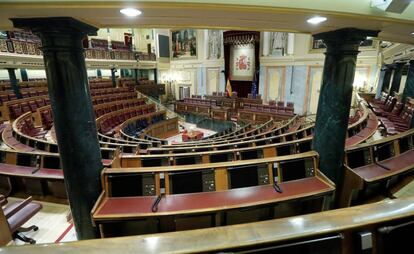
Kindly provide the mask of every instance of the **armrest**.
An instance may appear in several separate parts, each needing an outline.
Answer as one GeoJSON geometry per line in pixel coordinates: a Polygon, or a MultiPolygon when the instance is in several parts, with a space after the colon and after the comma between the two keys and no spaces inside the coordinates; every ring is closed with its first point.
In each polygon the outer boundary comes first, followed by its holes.
{"type": "Polygon", "coordinates": [[[31,202],[32,202],[32,198],[31,196],[29,197],[23,201],[19,202],[20,203],[11,209],[7,209],[10,205],[4,209],[5,217],[8,219],[19,211],[31,202]]]}
{"type": "Polygon", "coordinates": [[[0,207],[1,207],[7,204],[8,202],[5,196],[1,195],[0,196],[0,207]]]}

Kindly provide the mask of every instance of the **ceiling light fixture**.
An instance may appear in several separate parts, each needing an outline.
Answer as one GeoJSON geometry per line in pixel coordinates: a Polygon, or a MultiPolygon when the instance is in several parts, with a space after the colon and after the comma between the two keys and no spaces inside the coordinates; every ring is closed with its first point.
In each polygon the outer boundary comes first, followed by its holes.
{"type": "Polygon", "coordinates": [[[315,25],[326,21],[327,19],[326,17],[316,16],[317,17],[310,18],[306,21],[311,24],[315,24],[315,25]]]}
{"type": "Polygon", "coordinates": [[[142,12],[140,10],[133,8],[125,8],[120,10],[120,13],[124,14],[126,16],[131,17],[135,17],[139,15],[141,15],[142,12]]]}
{"type": "Polygon", "coordinates": [[[414,35],[414,32],[411,32],[411,35],[414,35]]]}

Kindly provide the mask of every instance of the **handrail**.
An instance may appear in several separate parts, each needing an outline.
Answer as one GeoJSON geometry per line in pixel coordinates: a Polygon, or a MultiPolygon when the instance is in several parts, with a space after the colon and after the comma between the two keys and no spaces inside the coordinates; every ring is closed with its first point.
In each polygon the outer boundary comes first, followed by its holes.
{"type": "Polygon", "coordinates": [[[167,113],[167,119],[177,117],[179,120],[184,122],[186,120],[182,116],[170,109],[166,107],[158,101],[152,97],[144,94],[137,90],[138,98],[142,98],[144,97],[148,99],[148,101],[149,101],[153,103],[157,106],[157,111],[165,110],[167,113]]]}
{"type": "Polygon", "coordinates": [[[298,216],[252,223],[203,229],[137,236],[122,237],[106,239],[78,241],[65,243],[16,246],[5,247],[0,249],[0,253],[11,254],[30,253],[34,254],[53,253],[99,253],[103,252],[108,253],[184,253],[217,252],[234,249],[260,247],[267,244],[277,245],[284,242],[295,239],[299,241],[310,237],[325,237],[330,234],[362,229],[368,226],[372,229],[374,225],[378,225],[414,216],[414,197],[382,201],[375,203],[328,211],[298,216]]]}

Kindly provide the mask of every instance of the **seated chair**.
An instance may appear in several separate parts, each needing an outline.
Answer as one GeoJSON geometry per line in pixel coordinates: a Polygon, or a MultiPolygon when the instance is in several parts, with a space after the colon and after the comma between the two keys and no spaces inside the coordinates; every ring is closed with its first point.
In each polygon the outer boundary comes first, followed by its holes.
{"type": "MultiPolygon", "coordinates": [[[[17,202],[7,205],[3,210],[5,216],[9,225],[10,231],[12,233],[13,239],[18,239],[22,241],[27,242],[31,244],[35,244],[37,242],[33,239],[27,237],[20,233],[31,231],[31,230],[36,231],[38,230],[38,227],[34,225],[26,228],[22,227],[21,226],[34,216],[36,213],[42,209],[42,205],[38,203],[32,202],[32,196],[22,201],[17,202]]],[[[2,199],[0,195],[0,203],[2,199]]]]}

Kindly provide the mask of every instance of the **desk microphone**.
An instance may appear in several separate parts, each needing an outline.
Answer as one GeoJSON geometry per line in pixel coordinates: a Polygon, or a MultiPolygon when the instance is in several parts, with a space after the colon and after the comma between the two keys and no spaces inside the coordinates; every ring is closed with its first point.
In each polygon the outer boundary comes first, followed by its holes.
{"type": "Polygon", "coordinates": [[[38,154],[36,157],[36,169],[35,169],[30,173],[33,174],[34,174],[40,170],[40,157],[38,154]]]}
{"type": "Polygon", "coordinates": [[[156,212],[158,211],[158,206],[161,200],[164,195],[164,193],[163,193],[159,195],[153,204],[151,208],[151,211],[155,213],[156,212]]]}
{"type": "Polygon", "coordinates": [[[282,188],[278,185],[276,181],[273,183],[273,187],[276,192],[281,193],[283,192],[282,188]]]}
{"type": "Polygon", "coordinates": [[[389,167],[385,166],[377,161],[374,162],[374,163],[384,169],[390,171],[391,169],[389,167]]]}
{"type": "Polygon", "coordinates": [[[151,208],[151,211],[155,213],[156,212],[158,211],[158,206],[162,198],[165,194],[165,177],[164,173],[160,173],[160,194],[157,198],[153,204],[151,208]]]}

